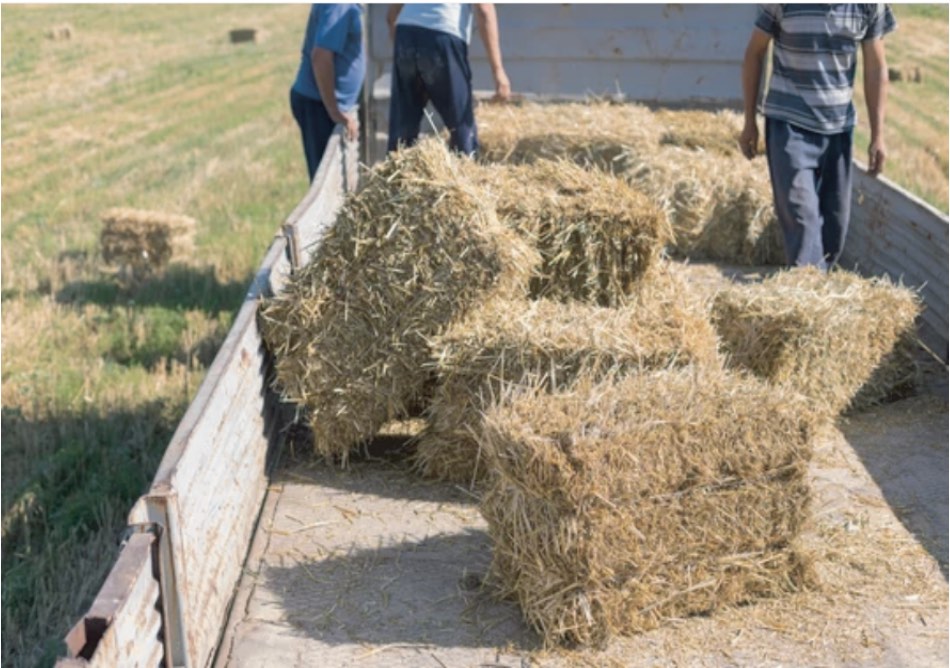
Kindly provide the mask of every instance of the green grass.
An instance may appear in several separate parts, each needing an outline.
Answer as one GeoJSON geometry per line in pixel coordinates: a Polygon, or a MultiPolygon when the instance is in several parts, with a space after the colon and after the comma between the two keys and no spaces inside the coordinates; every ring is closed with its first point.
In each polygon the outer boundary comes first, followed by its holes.
{"type": "Polygon", "coordinates": [[[127,511],[149,482],[168,442],[231,324],[252,276],[280,224],[307,190],[306,168],[287,98],[296,71],[306,6],[154,5],[2,6],[2,299],[2,507],[3,513],[2,666],[51,665],[63,651],[62,636],[87,608],[115,558],[127,511]],[[192,216],[197,222],[195,249],[162,272],[134,286],[120,284],[98,255],[102,212],[118,205],[192,216]],[[266,36],[256,44],[230,45],[228,29],[253,25],[266,36]],[[46,37],[47,29],[66,23],[72,27],[72,39],[55,41],[46,37]]]}

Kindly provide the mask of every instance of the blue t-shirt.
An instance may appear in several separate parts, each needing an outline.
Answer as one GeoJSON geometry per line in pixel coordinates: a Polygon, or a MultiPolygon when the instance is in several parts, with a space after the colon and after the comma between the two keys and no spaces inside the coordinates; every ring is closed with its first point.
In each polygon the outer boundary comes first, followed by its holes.
{"type": "Polygon", "coordinates": [[[355,3],[339,3],[335,4],[312,4],[303,43],[301,63],[292,89],[300,94],[316,100],[321,99],[315,78],[311,61],[312,51],[316,46],[334,52],[335,88],[338,106],[344,112],[356,106],[365,75],[365,56],[362,43],[362,7],[355,3]]]}

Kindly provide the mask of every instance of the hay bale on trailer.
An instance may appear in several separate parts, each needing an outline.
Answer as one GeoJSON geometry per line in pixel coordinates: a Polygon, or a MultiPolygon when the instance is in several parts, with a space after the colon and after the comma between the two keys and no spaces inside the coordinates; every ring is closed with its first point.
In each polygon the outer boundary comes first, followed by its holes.
{"type": "Polygon", "coordinates": [[[825,274],[814,268],[799,268],[780,272],[756,284],[734,285],[717,294],[713,307],[713,320],[733,366],[749,370],[775,384],[791,388],[810,398],[834,415],[847,409],[858,410],[891,396],[905,394],[914,386],[918,372],[915,360],[915,320],[921,309],[918,294],[885,278],[867,279],[842,269],[825,274]]]}
{"type": "Polygon", "coordinates": [[[536,245],[541,255],[542,263],[531,289],[532,298],[573,299],[605,306],[617,306],[658,260],[671,235],[666,219],[647,196],[620,180],[599,170],[585,168],[562,159],[556,161],[542,160],[526,165],[492,165],[471,167],[472,177],[494,197],[499,218],[521,232],[536,245]]]}
{"type": "Polygon", "coordinates": [[[653,113],[647,107],[634,104],[614,104],[606,102],[530,104],[480,105],[476,110],[479,131],[480,157],[487,162],[516,164],[531,163],[543,159],[554,160],[564,158],[582,165],[591,165],[610,172],[621,157],[632,149],[655,144],[662,130],[653,113]]]}
{"type": "Polygon", "coordinates": [[[669,620],[793,590],[811,583],[808,557],[795,547],[809,504],[809,489],[803,478],[809,463],[815,421],[804,399],[751,377],[689,368],[635,374],[598,383],[583,378],[573,388],[552,396],[543,391],[527,391],[489,409],[479,440],[494,475],[480,505],[493,542],[492,577],[504,595],[513,596],[547,643],[599,644],[615,636],[642,632],[669,620]]]}
{"type": "Polygon", "coordinates": [[[318,453],[346,462],[350,450],[375,434],[385,422],[405,415],[425,390],[430,375],[424,364],[431,356],[429,340],[482,301],[496,295],[522,296],[538,260],[537,253],[511,230],[499,223],[480,191],[465,179],[458,163],[465,160],[452,155],[434,138],[397,153],[367,173],[360,191],[348,197],[309,264],[291,278],[283,293],[264,303],[260,316],[263,337],[275,354],[276,382],[285,399],[299,404],[307,413],[318,453]]]}
{"type": "Polygon", "coordinates": [[[694,298],[678,274],[665,267],[652,269],[650,278],[642,282],[638,294],[622,308],[603,308],[575,302],[564,304],[551,301],[496,301],[482,307],[446,331],[434,344],[434,360],[437,382],[427,413],[427,422],[418,439],[414,460],[416,468],[425,476],[474,486],[484,481],[487,471],[476,437],[483,413],[503,394],[507,385],[543,384],[551,392],[567,387],[581,375],[601,377],[620,368],[630,371],[688,364],[719,365],[716,335],[708,319],[704,304],[694,298]]]}
{"type": "Polygon", "coordinates": [[[774,217],[768,173],[761,161],[748,162],[734,147],[738,115],[730,112],[651,110],[639,105],[556,103],[543,105],[533,104],[504,108],[486,104],[478,109],[483,159],[490,162],[533,163],[541,160],[564,159],[583,165],[592,165],[619,176],[652,198],[666,214],[673,231],[671,249],[681,256],[753,264],[784,264],[784,254],[774,217]]]}
{"type": "Polygon", "coordinates": [[[100,249],[103,260],[109,264],[119,265],[124,271],[130,271],[135,278],[164,268],[173,256],[186,253],[191,249],[196,223],[194,219],[186,216],[129,208],[112,208],[102,214],[103,227],[100,236],[100,249]]]}

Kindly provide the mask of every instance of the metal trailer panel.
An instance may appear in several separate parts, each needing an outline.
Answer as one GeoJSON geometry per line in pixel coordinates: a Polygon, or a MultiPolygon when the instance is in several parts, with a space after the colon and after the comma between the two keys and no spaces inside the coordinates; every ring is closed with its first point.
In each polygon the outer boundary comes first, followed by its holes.
{"type": "Polygon", "coordinates": [[[950,221],[947,216],[884,177],[870,177],[862,165],[855,163],[851,221],[840,264],[866,275],[886,275],[918,290],[926,307],[919,320],[919,335],[924,344],[944,362],[948,362],[948,329],[947,306],[948,282],[948,233],[950,221]]]}
{"type": "MultiPolygon", "coordinates": [[[[257,325],[258,298],[279,291],[290,273],[292,264],[308,259],[314,225],[333,221],[346,187],[356,187],[357,145],[345,143],[337,129],[306,198],[282,226],[284,231],[271,245],[229,333],[170,442],[150,488],[130,512],[129,525],[153,525],[163,536],[147,566],[150,574],[154,568],[150,598],[126,586],[133,552],[127,545],[99,594],[112,602],[116,614],[106,617],[94,607],[70,635],[71,646],[79,646],[83,658],[64,659],[63,666],[92,661],[91,665],[159,665],[163,661],[168,665],[209,666],[214,656],[254,532],[267,485],[269,459],[279,438],[281,406],[270,386],[271,361],[263,345],[257,325]],[[166,649],[154,661],[152,644],[141,638],[153,628],[165,638],[166,649]],[[103,629],[98,639],[87,636],[87,620],[95,618],[103,629]],[[161,615],[155,604],[161,599],[161,615]]],[[[135,535],[128,545],[138,545],[142,540],[135,535]]]]}

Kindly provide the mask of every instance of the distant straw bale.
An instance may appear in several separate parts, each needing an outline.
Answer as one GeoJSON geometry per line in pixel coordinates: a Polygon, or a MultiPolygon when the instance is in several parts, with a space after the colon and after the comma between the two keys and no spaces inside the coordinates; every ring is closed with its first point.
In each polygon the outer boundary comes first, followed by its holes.
{"type": "Polygon", "coordinates": [[[525,391],[488,409],[479,441],[493,475],[480,507],[493,542],[492,578],[503,593],[518,600],[524,615],[548,643],[599,645],[614,637],[650,630],[669,620],[788,592],[814,583],[808,556],[797,549],[809,502],[809,489],[805,480],[816,424],[803,398],[749,376],[732,375],[718,370],[684,368],[642,373],[595,383],[584,377],[568,390],[550,396],[544,389],[525,391]]]}
{"type": "Polygon", "coordinates": [[[478,108],[482,159],[489,162],[532,163],[542,160],[563,159],[604,170],[621,177],[653,199],[667,216],[673,232],[671,249],[680,256],[752,264],[784,264],[784,255],[775,220],[768,171],[762,159],[748,161],[734,148],[739,118],[734,112],[650,110],[639,105],[555,103],[502,107],[486,104],[478,108]]]}
{"type": "Polygon", "coordinates": [[[186,254],[192,247],[196,221],[190,217],[159,212],[126,208],[112,208],[102,214],[103,228],[100,235],[101,254],[106,263],[128,267],[137,276],[162,269],[176,255],[186,254]]]}
{"type": "Polygon", "coordinates": [[[437,383],[428,411],[426,425],[418,441],[414,465],[425,476],[474,486],[484,480],[486,469],[475,438],[483,412],[502,395],[504,386],[543,383],[551,392],[567,386],[580,375],[602,376],[615,369],[635,370],[660,368],[672,365],[718,365],[717,339],[702,303],[694,298],[678,275],[666,268],[653,270],[634,300],[621,308],[603,308],[577,303],[562,304],[546,300],[490,303],[451,328],[433,344],[437,383]]]}
{"type": "Polygon", "coordinates": [[[73,27],[69,23],[64,23],[52,27],[46,31],[46,37],[51,40],[56,41],[63,41],[70,40],[74,33],[73,27]]]}
{"type": "Polygon", "coordinates": [[[858,410],[895,394],[905,394],[914,386],[918,371],[914,360],[915,320],[921,309],[918,294],[885,278],[867,279],[842,269],[825,274],[814,268],[798,268],[780,272],[758,284],[735,285],[719,293],[715,300],[713,317],[726,354],[730,356],[732,365],[749,370],[773,383],[798,391],[834,415],[847,409],[858,410]]]}
{"type": "Polygon", "coordinates": [[[514,166],[494,165],[475,167],[471,174],[496,200],[496,211],[502,221],[519,230],[535,243],[542,257],[542,265],[532,285],[532,296],[563,300],[572,299],[605,306],[617,306],[657,261],[671,235],[665,216],[646,195],[618,179],[599,170],[584,168],[565,160],[540,160],[531,164],[514,166]]]}
{"type": "Polygon", "coordinates": [[[386,421],[404,416],[425,391],[430,372],[423,365],[431,356],[429,340],[481,301],[496,296],[521,297],[539,260],[535,251],[498,220],[481,192],[463,178],[459,163],[465,160],[451,154],[434,138],[394,154],[366,174],[361,190],[345,199],[337,218],[308,265],[293,276],[282,294],[264,302],[260,318],[264,339],[275,354],[277,383],[285,399],[298,403],[309,417],[316,451],[328,458],[338,458],[345,464],[350,450],[374,435],[386,421]]]}

